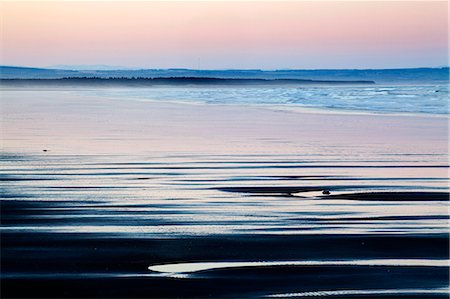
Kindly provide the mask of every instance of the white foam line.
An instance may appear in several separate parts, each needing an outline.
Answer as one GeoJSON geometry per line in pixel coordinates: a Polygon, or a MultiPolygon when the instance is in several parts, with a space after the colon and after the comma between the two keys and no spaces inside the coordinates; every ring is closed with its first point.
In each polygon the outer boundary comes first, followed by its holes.
{"type": "Polygon", "coordinates": [[[385,289],[363,290],[342,290],[322,291],[304,292],[294,293],[276,294],[265,296],[272,298],[281,298],[304,297],[325,297],[329,296],[350,295],[369,295],[392,294],[449,294],[449,288],[438,288],[436,289],[385,289]]]}
{"type": "Polygon", "coordinates": [[[250,262],[204,262],[184,263],[166,264],[149,266],[148,269],[155,272],[176,274],[185,273],[192,273],[200,271],[216,269],[252,267],[288,266],[408,266],[431,267],[449,267],[449,260],[439,259],[370,259],[368,260],[345,260],[323,261],[272,261],[250,262]]]}

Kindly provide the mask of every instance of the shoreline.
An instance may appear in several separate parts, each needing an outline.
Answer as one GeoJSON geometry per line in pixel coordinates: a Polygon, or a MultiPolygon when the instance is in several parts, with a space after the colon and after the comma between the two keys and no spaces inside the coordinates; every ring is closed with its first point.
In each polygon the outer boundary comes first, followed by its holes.
{"type": "Polygon", "coordinates": [[[338,290],[351,290],[343,298],[371,296],[394,298],[391,289],[401,290],[397,297],[433,298],[446,296],[441,290],[448,287],[448,176],[447,118],[323,114],[283,112],[255,107],[203,105],[118,100],[113,98],[83,95],[66,90],[2,90],[3,151],[14,154],[1,157],[1,187],[2,296],[21,297],[131,298],[274,297],[292,294],[340,294],[338,290]],[[209,263],[239,267],[208,269],[199,272],[156,275],[148,266],[180,264],[197,267],[209,263]],[[332,194],[317,199],[325,189],[332,194]],[[254,267],[253,262],[262,263],[263,267],[254,267]]]}
{"type": "Polygon", "coordinates": [[[337,147],[347,147],[355,153],[362,151],[367,153],[392,151],[401,153],[447,154],[449,117],[410,116],[397,116],[381,114],[348,114],[283,110],[254,106],[167,102],[156,100],[124,100],[111,97],[79,94],[79,90],[65,89],[61,90],[2,90],[3,124],[3,153],[35,153],[47,150],[49,154],[139,154],[163,152],[170,154],[188,153],[221,154],[232,151],[237,154],[296,154],[309,153],[316,148],[321,151],[337,147]]]}
{"type": "MultiPolygon", "coordinates": [[[[408,112],[381,111],[338,108],[312,107],[308,107],[292,104],[281,104],[277,103],[271,104],[245,103],[208,103],[204,101],[196,100],[179,99],[175,98],[171,99],[159,99],[145,98],[133,96],[126,98],[122,96],[112,95],[91,95],[85,92],[94,92],[97,90],[116,90],[120,91],[128,89],[133,90],[144,90],[150,88],[165,88],[171,86],[150,86],[146,87],[138,86],[125,86],[120,87],[114,86],[93,86],[90,88],[82,85],[68,86],[61,85],[57,86],[44,85],[40,86],[26,86],[2,85],[0,80],[0,92],[15,92],[19,91],[38,92],[43,92],[47,91],[54,92],[69,92],[75,96],[106,100],[116,101],[170,104],[176,104],[196,106],[228,107],[241,108],[252,108],[263,109],[278,112],[288,112],[312,114],[335,115],[352,115],[390,117],[407,117],[430,118],[442,118],[450,120],[450,110],[446,113],[408,112]]],[[[382,88],[391,86],[385,84],[376,87],[382,88]]],[[[191,86],[186,88],[197,88],[203,86],[191,86]]],[[[331,86],[327,87],[339,88],[344,86],[331,86]]],[[[324,87],[324,85],[317,85],[317,87],[324,87]]],[[[226,88],[226,86],[221,86],[218,88],[226,88]]],[[[229,88],[234,88],[234,85],[229,88]]]]}

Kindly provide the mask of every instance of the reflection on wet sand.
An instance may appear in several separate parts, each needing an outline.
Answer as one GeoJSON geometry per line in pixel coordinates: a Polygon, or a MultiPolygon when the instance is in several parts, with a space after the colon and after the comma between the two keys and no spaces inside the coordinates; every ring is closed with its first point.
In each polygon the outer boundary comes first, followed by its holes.
{"type": "Polygon", "coordinates": [[[350,266],[354,265],[359,266],[395,266],[418,267],[449,267],[449,260],[427,259],[396,259],[392,260],[386,259],[373,259],[371,260],[351,260],[347,261],[343,260],[312,261],[275,261],[253,262],[206,262],[169,264],[149,266],[150,271],[175,274],[180,274],[191,273],[208,270],[253,267],[265,267],[288,266],[350,266]]]}
{"type": "Polygon", "coordinates": [[[188,105],[75,96],[73,91],[43,90],[5,90],[4,148],[0,160],[2,297],[84,298],[195,298],[300,297],[323,296],[345,298],[447,298],[449,249],[448,174],[446,120],[438,117],[406,117],[294,113],[248,107],[188,105]]]}
{"type": "MultiPolygon", "coordinates": [[[[110,296],[140,297],[151,291],[154,297],[252,296],[287,297],[333,296],[423,296],[443,296],[448,277],[448,181],[445,168],[436,167],[436,161],[422,162],[421,171],[400,172],[398,168],[372,167],[364,168],[365,162],[332,162],[346,164],[357,163],[358,168],[307,167],[318,164],[319,157],[303,157],[302,167],[289,168],[265,167],[277,165],[271,156],[248,157],[248,164],[243,157],[227,157],[227,164],[237,165],[230,168],[220,167],[224,161],[208,157],[133,157],[126,160],[120,156],[52,156],[46,155],[17,157],[6,155],[2,158],[1,182],[4,196],[1,202],[3,278],[7,280],[5,291],[26,295],[26,290],[18,291],[16,284],[31,283],[30,289],[51,297],[53,293],[43,287],[57,280],[59,285],[79,297],[105,295],[81,290],[92,284],[98,286],[102,280],[112,281],[123,290],[134,287],[134,291],[106,293],[110,296]],[[384,275],[390,278],[362,281],[362,277],[378,277],[384,275]],[[412,287],[418,279],[423,289],[402,287],[412,287]],[[313,281],[324,275],[328,283],[313,281]],[[428,172],[434,174],[429,180],[424,174],[428,172]],[[182,285],[172,279],[185,279],[182,285]],[[236,287],[225,290],[231,282],[236,287]],[[321,192],[330,189],[329,196],[321,192]],[[31,281],[40,281],[38,286],[31,281]]],[[[301,157],[284,158],[280,166],[298,165],[301,157]]],[[[397,159],[380,165],[406,164],[397,159]]]]}

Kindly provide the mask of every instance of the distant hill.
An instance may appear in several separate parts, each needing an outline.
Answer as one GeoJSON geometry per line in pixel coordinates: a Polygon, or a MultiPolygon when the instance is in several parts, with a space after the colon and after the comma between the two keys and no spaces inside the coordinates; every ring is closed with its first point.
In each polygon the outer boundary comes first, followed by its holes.
{"type": "Polygon", "coordinates": [[[449,67],[435,68],[386,69],[348,70],[274,70],[270,71],[264,70],[202,70],[180,69],[152,69],[130,70],[72,70],[0,66],[0,79],[51,79],[74,78],[88,77],[89,78],[157,78],[180,77],[190,77],[234,79],[291,79],[314,80],[337,81],[374,81],[377,83],[402,83],[427,82],[432,83],[445,82],[449,81],[449,67]]]}
{"type": "Polygon", "coordinates": [[[146,78],[135,77],[131,78],[118,78],[112,77],[108,78],[90,77],[67,77],[69,78],[45,79],[1,79],[1,82],[11,85],[19,86],[28,85],[55,85],[59,86],[64,85],[93,85],[110,86],[116,85],[139,86],[166,85],[233,85],[233,86],[240,85],[298,85],[325,84],[329,85],[358,84],[374,84],[374,81],[338,80],[322,80],[288,79],[272,79],[250,78],[223,78],[201,77],[168,77],[146,78]]]}

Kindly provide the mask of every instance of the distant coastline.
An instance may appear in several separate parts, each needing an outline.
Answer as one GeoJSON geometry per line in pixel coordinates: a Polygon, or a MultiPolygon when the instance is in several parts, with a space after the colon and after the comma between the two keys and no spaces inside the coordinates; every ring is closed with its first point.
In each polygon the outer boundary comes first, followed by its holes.
{"type": "MultiPolygon", "coordinates": [[[[274,80],[299,80],[305,83],[313,81],[324,81],[328,82],[343,81],[373,81],[379,84],[405,84],[428,83],[433,84],[448,83],[449,79],[449,67],[433,68],[378,69],[328,69],[306,70],[297,69],[287,70],[231,69],[225,70],[207,70],[185,69],[180,68],[176,69],[140,69],[126,70],[122,69],[114,70],[83,70],[61,69],[53,69],[7,66],[0,66],[0,79],[62,79],[66,80],[78,78],[101,79],[146,79],[153,79],[164,80],[170,78],[185,78],[184,83],[189,80],[197,82],[203,78],[214,79],[241,79],[274,80]]],[[[238,81],[220,81],[228,84],[238,81]]],[[[248,84],[252,81],[246,81],[248,84]]]]}
{"type": "Polygon", "coordinates": [[[68,78],[50,79],[0,79],[0,84],[13,85],[89,85],[134,85],[138,86],[171,85],[234,85],[232,86],[241,85],[308,85],[315,84],[338,85],[361,84],[375,84],[375,82],[370,80],[323,80],[301,79],[261,79],[239,78],[222,78],[200,77],[164,77],[152,78],[130,77],[111,77],[107,78],[93,77],[66,77],[68,78]]]}

